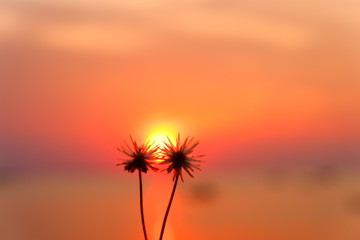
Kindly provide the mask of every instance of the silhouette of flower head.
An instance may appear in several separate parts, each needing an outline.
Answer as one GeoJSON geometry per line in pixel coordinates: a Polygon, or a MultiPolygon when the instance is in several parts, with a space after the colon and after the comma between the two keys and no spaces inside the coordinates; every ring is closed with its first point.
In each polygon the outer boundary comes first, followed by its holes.
{"type": "Polygon", "coordinates": [[[132,143],[132,148],[128,145],[126,141],[124,141],[126,147],[122,146],[121,146],[118,150],[131,158],[129,159],[121,159],[125,161],[116,165],[118,166],[121,165],[125,165],[124,170],[132,173],[136,170],[138,170],[146,173],[147,172],[149,168],[157,172],[158,168],[152,166],[152,160],[156,160],[156,158],[154,154],[158,149],[158,147],[153,145],[148,142],[139,146],[132,138],[130,135],[131,145],[132,143]]]}
{"type": "Polygon", "coordinates": [[[194,169],[201,170],[199,164],[195,164],[198,162],[204,162],[195,158],[205,156],[203,155],[190,155],[194,150],[194,149],[199,143],[199,141],[193,142],[194,138],[189,139],[188,136],[181,145],[180,138],[180,134],[178,134],[175,145],[168,137],[168,142],[164,142],[165,146],[161,150],[163,151],[165,160],[161,164],[169,164],[168,168],[166,169],[168,173],[174,170],[174,174],[173,181],[177,176],[181,176],[180,177],[183,182],[182,169],[183,169],[192,177],[194,177],[189,170],[193,171],[194,173],[194,169]]]}

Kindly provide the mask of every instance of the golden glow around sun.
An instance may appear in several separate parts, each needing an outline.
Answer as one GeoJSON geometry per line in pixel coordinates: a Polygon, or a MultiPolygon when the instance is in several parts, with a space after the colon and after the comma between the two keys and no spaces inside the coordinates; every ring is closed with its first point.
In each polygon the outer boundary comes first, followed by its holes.
{"type": "Polygon", "coordinates": [[[167,139],[167,134],[161,133],[155,133],[150,136],[149,137],[149,141],[154,144],[159,146],[160,147],[165,147],[164,142],[165,142],[169,141],[167,139]]]}
{"type": "MultiPolygon", "coordinates": [[[[177,134],[177,131],[175,127],[169,124],[157,124],[159,125],[152,126],[149,131],[149,134],[147,140],[149,143],[153,143],[153,144],[158,146],[161,148],[165,146],[164,142],[168,142],[168,138],[173,142],[175,142],[177,134]]],[[[160,149],[157,154],[156,153],[154,153],[160,157],[161,157],[160,153],[160,149]]],[[[163,160],[157,160],[160,162],[163,160]]]]}

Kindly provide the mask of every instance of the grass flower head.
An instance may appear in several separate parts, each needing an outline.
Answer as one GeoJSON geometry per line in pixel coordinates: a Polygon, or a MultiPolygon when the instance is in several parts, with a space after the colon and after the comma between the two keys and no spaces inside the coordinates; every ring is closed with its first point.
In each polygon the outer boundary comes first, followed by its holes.
{"type": "Polygon", "coordinates": [[[164,160],[161,164],[170,164],[165,170],[169,173],[174,170],[174,174],[173,181],[177,176],[181,176],[180,177],[183,182],[182,169],[183,169],[192,177],[194,177],[191,172],[194,172],[194,169],[201,170],[198,163],[203,161],[196,159],[196,158],[205,156],[203,155],[190,155],[193,153],[194,149],[199,143],[199,141],[194,142],[194,138],[189,139],[189,137],[186,138],[182,144],[180,141],[180,134],[178,134],[175,145],[168,137],[168,142],[164,142],[165,146],[162,150],[164,154],[164,160]]]}
{"type": "Polygon", "coordinates": [[[155,171],[159,170],[156,167],[152,166],[153,162],[152,161],[157,159],[155,158],[154,154],[158,149],[158,147],[153,145],[148,142],[144,144],[140,145],[139,145],[133,140],[131,136],[130,135],[131,145],[132,147],[128,146],[130,145],[125,141],[124,140],[125,145],[118,148],[119,151],[123,153],[129,157],[129,159],[122,159],[125,161],[116,165],[124,165],[124,170],[132,173],[136,170],[138,170],[142,172],[147,172],[149,168],[155,171]]]}

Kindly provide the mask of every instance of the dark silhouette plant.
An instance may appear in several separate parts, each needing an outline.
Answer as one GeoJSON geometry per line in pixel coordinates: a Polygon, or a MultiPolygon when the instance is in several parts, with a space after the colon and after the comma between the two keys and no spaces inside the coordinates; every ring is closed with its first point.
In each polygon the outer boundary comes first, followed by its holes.
{"type": "Polygon", "coordinates": [[[151,162],[157,158],[154,155],[155,152],[158,151],[158,147],[153,145],[148,142],[139,146],[130,136],[132,147],[129,146],[126,141],[124,141],[125,145],[117,149],[129,157],[129,159],[122,159],[125,161],[116,165],[124,165],[124,170],[132,173],[138,169],[139,177],[140,203],[140,208],[142,224],[144,236],[145,240],[148,240],[147,236],[145,222],[143,206],[142,176],[142,172],[146,173],[150,169],[155,171],[159,170],[157,168],[152,166],[153,162],[151,162]]]}
{"type": "Polygon", "coordinates": [[[157,158],[161,158],[161,164],[167,165],[169,166],[161,171],[174,172],[173,178],[174,184],[168,205],[167,207],[162,225],[159,239],[162,240],[164,234],[166,223],[170,210],[175,193],[179,177],[184,182],[182,174],[183,170],[192,177],[194,177],[192,173],[194,169],[201,170],[199,163],[204,161],[196,159],[205,155],[192,155],[195,148],[199,143],[199,141],[194,141],[194,138],[187,137],[181,144],[180,138],[180,134],[178,134],[175,144],[167,137],[168,142],[164,142],[164,147],[160,148],[148,142],[139,146],[130,135],[131,145],[130,147],[125,140],[124,145],[117,149],[130,158],[128,159],[121,159],[125,161],[116,165],[125,165],[124,170],[132,173],[137,170],[139,174],[140,204],[140,208],[143,231],[145,240],[148,240],[147,236],[145,222],[143,206],[142,179],[142,172],[146,173],[150,169],[156,171],[159,169],[153,166],[152,166],[157,158]]]}
{"type": "Polygon", "coordinates": [[[169,173],[173,171],[174,173],[173,180],[174,184],[170,199],[167,207],[162,225],[160,236],[159,240],[162,240],[166,224],[167,219],[172,203],[176,189],[179,177],[180,177],[183,182],[182,170],[184,170],[192,177],[194,177],[190,171],[194,172],[194,169],[201,170],[198,163],[203,161],[196,159],[196,158],[205,156],[203,155],[190,155],[193,153],[194,149],[199,143],[199,141],[193,142],[194,138],[189,139],[188,136],[182,144],[180,141],[180,134],[178,134],[175,145],[168,137],[168,142],[164,142],[165,146],[160,150],[163,152],[164,160],[161,164],[167,164],[168,166],[165,170],[169,173]]]}

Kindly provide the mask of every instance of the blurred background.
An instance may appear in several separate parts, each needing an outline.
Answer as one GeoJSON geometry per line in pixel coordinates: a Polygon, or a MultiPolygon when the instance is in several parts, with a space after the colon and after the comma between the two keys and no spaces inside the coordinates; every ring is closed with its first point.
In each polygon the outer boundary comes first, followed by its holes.
{"type": "MultiPolygon", "coordinates": [[[[360,240],[360,2],[352,0],[335,1],[255,0],[185,0],[181,1],[161,0],[60,0],[0,0],[0,240],[142,240],[138,195],[137,174],[130,174],[115,166],[123,157],[116,149],[130,134],[140,142],[155,134],[181,134],[194,136],[201,141],[195,154],[206,154],[201,172],[196,172],[194,180],[187,176],[179,183],[163,240],[240,240],[360,240]]],[[[157,239],[172,186],[171,175],[150,173],[144,176],[145,211],[150,239],[157,239]]]]}

